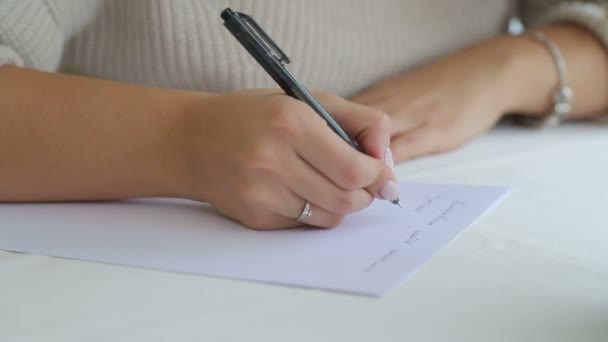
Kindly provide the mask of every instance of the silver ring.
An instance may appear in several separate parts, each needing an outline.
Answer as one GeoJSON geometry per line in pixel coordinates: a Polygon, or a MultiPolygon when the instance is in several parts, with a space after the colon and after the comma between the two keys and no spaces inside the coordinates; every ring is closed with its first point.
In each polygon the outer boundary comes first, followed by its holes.
{"type": "Polygon", "coordinates": [[[306,201],[303,209],[300,215],[296,220],[300,222],[304,222],[304,220],[312,216],[312,211],[311,204],[307,201],[306,201]]]}

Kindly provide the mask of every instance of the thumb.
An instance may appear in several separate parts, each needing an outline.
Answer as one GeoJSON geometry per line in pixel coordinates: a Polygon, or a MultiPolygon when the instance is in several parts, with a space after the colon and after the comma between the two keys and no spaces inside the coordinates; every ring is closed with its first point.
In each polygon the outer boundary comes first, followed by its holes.
{"type": "MultiPolygon", "coordinates": [[[[396,179],[394,172],[391,167],[384,162],[357,152],[357,154],[362,161],[353,164],[363,174],[366,174],[372,176],[359,188],[363,188],[376,198],[384,200],[393,201],[398,200],[400,195],[400,187],[396,179]]],[[[390,149],[387,158],[388,162],[392,161],[392,156],[390,156],[390,149]]]]}
{"type": "Polygon", "coordinates": [[[384,162],[385,166],[384,167],[385,171],[379,179],[379,181],[373,184],[366,189],[377,198],[394,202],[399,200],[400,194],[400,188],[393,170],[394,167],[393,162],[392,151],[388,147],[387,152],[387,156],[384,162]]]}
{"type": "Polygon", "coordinates": [[[388,115],[380,110],[351,102],[335,95],[322,93],[315,95],[341,126],[359,145],[363,152],[373,158],[380,160],[384,165],[378,168],[382,170],[378,175],[378,177],[374,183],[366,187],[367,191],[377,198],[394,201],[399,199],[400,188],[394,173],[394,160],[392,152],[390,148],[390,119],[388,115]]]}
{"type": "Polygon", "coordinates": [[[380,110],[351,102],[347,100],[332,94],[319,93],[315,95],[332,116],[341,126],[349,136],[357,142],[364,153],[374,158],[384,161],[390,142],[390,119],[388,115],[380,110]]]}

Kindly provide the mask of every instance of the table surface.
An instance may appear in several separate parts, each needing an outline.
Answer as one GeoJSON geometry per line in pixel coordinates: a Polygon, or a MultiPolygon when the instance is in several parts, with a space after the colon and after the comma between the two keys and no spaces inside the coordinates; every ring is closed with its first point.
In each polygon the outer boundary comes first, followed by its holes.
{"type": "Polygon", "coordinates": [[[608,124],[577,123],[546,131],[502,126],[473,143],[453,153],[420,159],[397,166],[399,179],[426,182],[512,185],[511,195],[446,247],[407,281],[385,297],[377,299],[327,292],[122,267],[22,254],[0,252],[0,341],[291,341],[601,341],[608,342],[608,224],[606,219],[608,198],[608,124]]]}

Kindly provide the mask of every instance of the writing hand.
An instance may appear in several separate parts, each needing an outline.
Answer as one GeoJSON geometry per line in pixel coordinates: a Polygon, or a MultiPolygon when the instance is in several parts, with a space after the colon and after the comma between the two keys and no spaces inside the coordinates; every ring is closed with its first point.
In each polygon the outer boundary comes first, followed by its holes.
{"type": "Polygon", "coordinates": [[[389,125],[387,116],[380,111],[352,103],[330,94],[315,94],[322,104],[369,155],[358,152],[338,137],[314,111],[304,103],[289,97],[279,90],[251,90],[216,96],[193,107],[184,120],[184,177],[187,181],[182,185],[180,196],[209,202],[222,213],[251,228],[260,229],[285,228],[302,225],[294,219],[299,216],[306,200],[312,204],[313,214],[304,223],[319,227],[333,227],[340,223],[345,215],[361,210],[369,205],[374,197],[395,196],[396,183],[391,169],[383,162],[389,143],[389,125]]]}

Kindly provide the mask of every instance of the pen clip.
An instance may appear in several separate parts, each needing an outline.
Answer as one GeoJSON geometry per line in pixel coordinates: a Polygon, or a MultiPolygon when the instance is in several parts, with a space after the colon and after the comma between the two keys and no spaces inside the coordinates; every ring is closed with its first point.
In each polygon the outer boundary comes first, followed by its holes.
{"type": "Polygon", "coordinates": [[[261,40],[269,49],[270,52],[277,58],[279,62],[286,64],[290,64],[290,59],[266,33],[257,23],[252,17],[246,14],[239,12],[237,13],[247,25],[261,40]]]}

